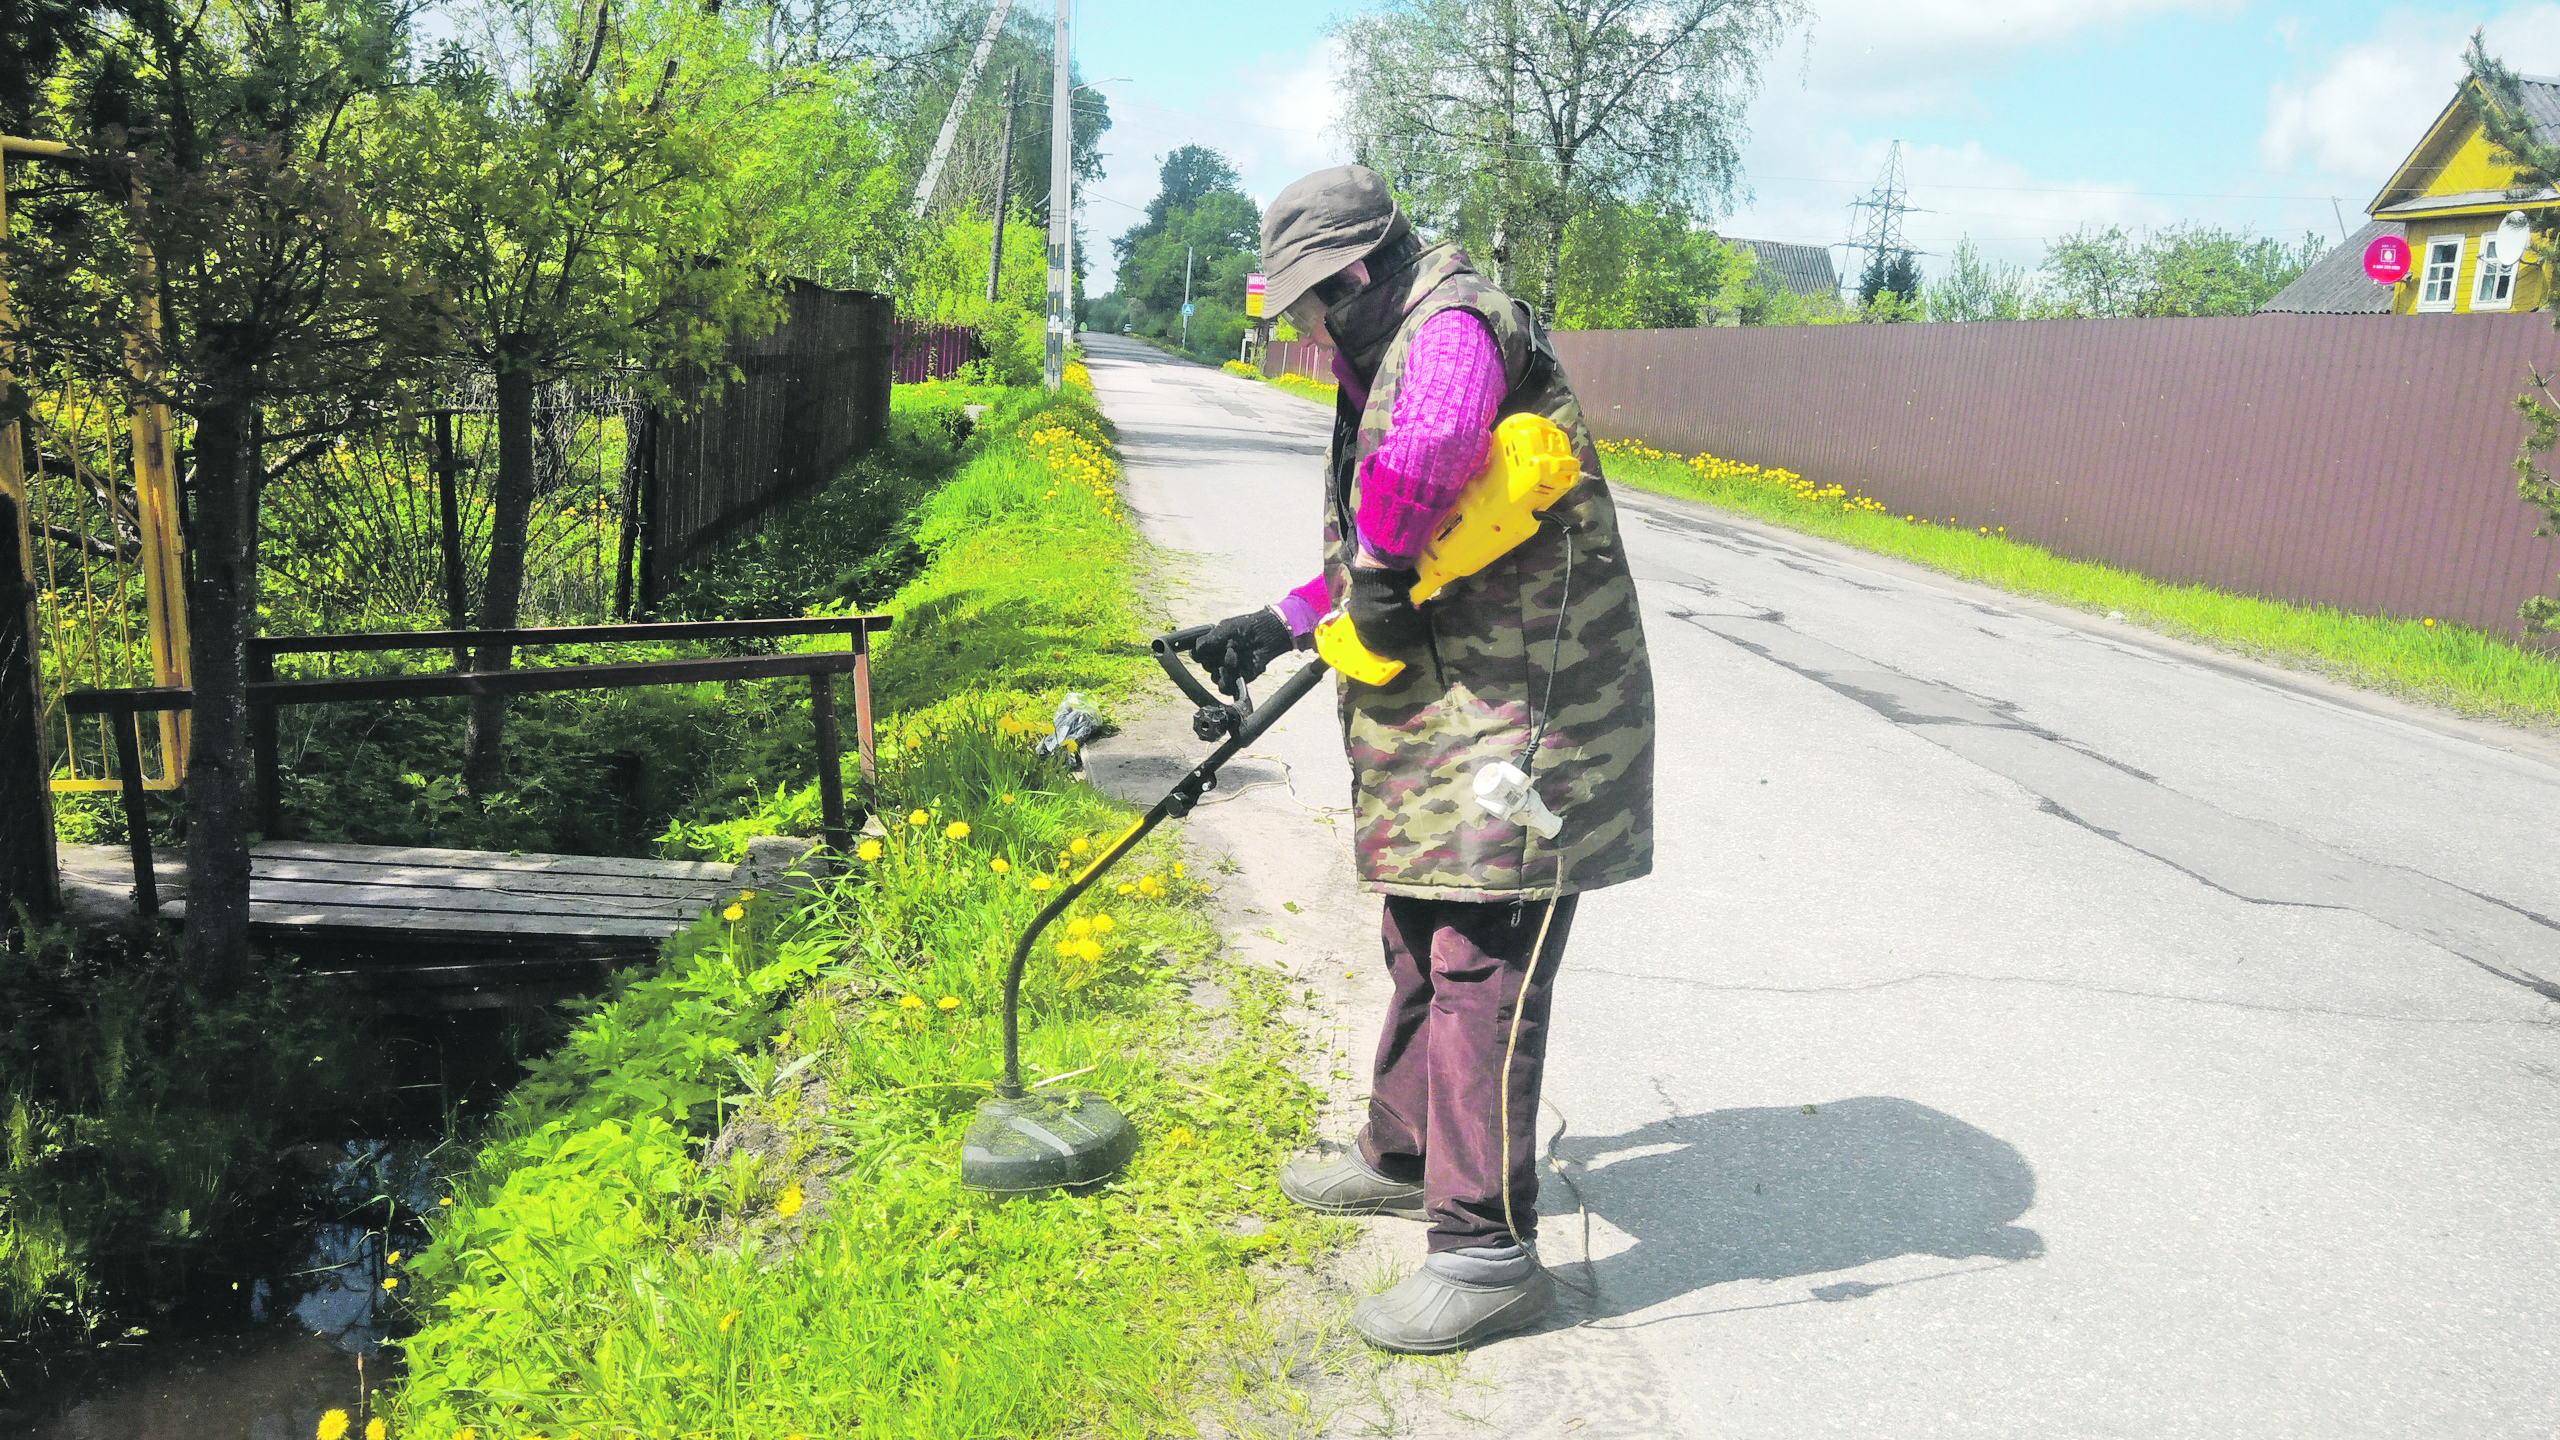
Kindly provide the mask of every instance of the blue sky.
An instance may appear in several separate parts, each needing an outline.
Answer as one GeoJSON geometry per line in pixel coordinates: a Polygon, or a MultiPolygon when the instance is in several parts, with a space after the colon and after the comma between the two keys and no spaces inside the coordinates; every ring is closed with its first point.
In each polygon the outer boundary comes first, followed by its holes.
{"type": "MultiPolygon", "coordinates": [[[[1848,233],[1848,201],[1871,187],[1891,140],[1903,140],[1910,191],[1909,243],[1939,256],[1968,234],[1989,254],[2032,266],[2047,239],[2088,223],[2146,227],[2197,219],[2293,238],[2308,228],[2335,242],[2340,209],[2349,225],[2453,92],[2466,36],[2485,24],[2492,49],[2525,73],[2560,74],[2560,2],[2469,7],[2334,0],[2319,4],[2205,0],[1815,0],[1816,20],[1769,59],[1745,151],[1744,193],[1717,226],[1726,235],[1835,244],[1848,233]]],[[[1157,157],[1186,142],[1224,150],[1263,201],[1301,172],[1341,160],[1326,29],[1358,1],[1298,6],[1079,0],[1078,58],[1084,74],[1101,80],[1114,105],[1107,178],[1088,194],[1083,220],[1098,241],[1122,232],[1155,191],[1157,157]]],[[[1089,249],[1107,267],[1107,244],[1089,249]]]]}

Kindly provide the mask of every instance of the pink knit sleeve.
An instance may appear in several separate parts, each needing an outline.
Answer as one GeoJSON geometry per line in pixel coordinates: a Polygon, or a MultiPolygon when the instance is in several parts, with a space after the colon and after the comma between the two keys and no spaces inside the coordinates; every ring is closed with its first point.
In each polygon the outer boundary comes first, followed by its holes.
{"type": "Polygon", "coordinates": [[[1482,321],[1466,311],[1448,309],[1426,322],[1413,340],[1384,440],[1363,464],[1357,525],[1363,547],[1382,559],[1410,564],[1467,483],[1481,469],[1490,445],[1492,424],[1506,388],[1499,353],[1482,321]]]}
{"type": "Polygon", "coordinates": [[[1302,637],[1310,634],[1329,606],[1329,596],[1322,573],[1289,592],[1274,607],[1293,634],[1302,637]]]}

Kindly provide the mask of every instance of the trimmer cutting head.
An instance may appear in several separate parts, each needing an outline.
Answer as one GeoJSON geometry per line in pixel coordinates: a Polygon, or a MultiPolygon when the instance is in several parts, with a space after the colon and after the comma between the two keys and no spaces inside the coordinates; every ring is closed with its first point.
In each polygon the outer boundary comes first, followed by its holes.
{"type": "Polygon", "coordinates": [[[1108,1179],[1132,1156],[1138,1137],[1124,1116],[1105,1100],[1086,1091],[1056,1096],[1033,1094],[1015,1098],[995,1098],[982,1103],[963,1143],[961,1182],[967,1189],[1004,1194],[1082,1187],[1108,1179]]]}

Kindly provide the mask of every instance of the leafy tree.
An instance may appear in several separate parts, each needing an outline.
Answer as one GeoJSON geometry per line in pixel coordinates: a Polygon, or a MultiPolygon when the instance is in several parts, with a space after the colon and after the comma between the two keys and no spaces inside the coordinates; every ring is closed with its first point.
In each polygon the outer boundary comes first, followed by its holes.
{"type": "Polygon", "coordinates": [[[1169,153],[1160,164],[1160,192],[1150,201],[1144,219],[1112,242],[1119,264],[1116,295],[1124,314],[1137,332],[1160,338],[1181,337],[1185,329],[1180,313],[1187,287],[1196,311],[1188,328],[1190,348],[1200,354],[1221,354],[1235,350],[1247,324],[1242,312],[1246,277],[1258,267],[1261,214],[1230,163],[1216,151],[1192,144],[1169,153]]]}
{"type": "Polygon", "coordinates": [[[2017,265],[1987,262],[1977,246],[1968,237],[1960,239],[1951,256],[1946,274],[1925,288],[1925,306],[1928,320],[1957,322],[2020,319],[2024,315],[2029,282],[2028,274],[2017,265]]]}
{"type": "Polygon", "coordinates": [[[2146,289],[2135,313],[2148,316],[2240,316],[2254,313],[2330,248],[2316,233],[2306,233],[2298,244],[2290,246],[2271,238],[2198,225],[2181,225],[2149,235],[2142,250],[2146,289]]]}
{"type": "Polygon", "coordinates": [[[1605,203],[1649,200],[1707,211],[1730,197],[1739,175],[1745,109],[1758,88],[1762,58],[1812,13],[1804,0],[1392,0],[1339,26],[1347,131],[1361,159],[1392,177],[1421,225],[1463,239],[1499,280],[1553,314],[1558,305],[1566,231],[1578,216],[1605,203]]]}
{"type": "Polygon", "coordinates": [[[2293,246],[2243,230],[2184,223],[2138,239],[2118,226],[2086,227],[2048,245],[2037,291],[2029,310],[2036,318],[2181,317],[2252,314],[2328,248],[2312,233],[2293,246]]]}
{"type": "Polygon", "coordinates": [[[381,181],[348,142],[351,113],[398,82],[407,15],[384,0],[112,0],[50,13],[45,41],[45,80],[10,97],[23,121],[85,143],[86,162],[34,203],[8,255],[17,304],[10,338],[57,371],[169,404],[192,419],[188,596],[194,695],[187,804],[190,887],[184,954],[193,979],[217,995],[237,983],[248,924],[246,641],[256,626],[259,493],[307,447],[326,445],[381,406],[442,342],[443,311],[403,246],[380,228],[381,181]],[[130,381],[123,337],[144,332],[154,310],[160,324],[130,381]]]}
{"type": "Polygon", "coordinates": [[[989,366],[996,380],[1011,384],[1031,384],[1040,378],[1045,331],[1046,260],[1044,231],[1024,223],[1007,226],[999,294],[992,303],[986,297],[986,278],[993,222],[965,213],[926,229],[910,247],[898,299],[900,313],[909,319],[974,326],[989,350],[989,366]]]}
{"type": "Polygon", "coordinates": [[[1683,328],[1715,323],[1736,313],[1742,304],[1738,291],[1753,270],[1747,255],[1693,224],[1679,206],[1595,206],[1574,219],[1565,232],[1555,324],[1560,329],[1648,329],[1683,328]]]}
{"type": "MultiPolygon", "coordinates": [[[[729,333],[771,328],[780,308],[757,261],[768,232],[742,202],[738,160],[799,109],[749,57],[757,17],[707,11],[683,0],[643,0],[616,8],[569,3],[489,12],[475,52],[447,52],[434,80],[385,110],[377,139],[381,166],[400,179],[395,207],[403,233],[461,304],[463,344],[494,376],[498,457],[488,559],[475,619],[484,629],[518,624],[535,475],[533,398],[538,385],[637,366],[644,377],[674,366],[717,377],[729,333]]],[[[490,797],[502,782],[503,696],[474,697],[466,736],[463,779],[474,796],[490,797]]],[[[481,645],[473,661],[483,671],[511,666],[511,644],[481,645]]]]}

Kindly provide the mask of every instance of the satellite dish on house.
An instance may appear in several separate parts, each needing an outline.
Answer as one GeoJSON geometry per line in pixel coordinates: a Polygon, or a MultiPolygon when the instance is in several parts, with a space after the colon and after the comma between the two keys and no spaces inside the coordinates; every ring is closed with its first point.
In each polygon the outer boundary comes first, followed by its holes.
{"type": "Polygon", "coordinates": [[[2531,235],[2530,221],[2522,210],[2513,210],[2506,215],[2496,230],[2497,254],[2501,264],[2512,265],[2523,255],[2531,235]]]}

